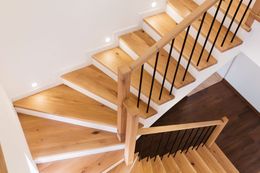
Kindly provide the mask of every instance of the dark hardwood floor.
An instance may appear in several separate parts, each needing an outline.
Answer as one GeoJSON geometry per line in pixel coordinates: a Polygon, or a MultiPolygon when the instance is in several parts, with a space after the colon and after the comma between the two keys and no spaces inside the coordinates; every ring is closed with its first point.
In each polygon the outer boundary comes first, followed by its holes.
{"type": "Polygon", "coordinates": [[[227,85],[225,80],[189,97],[184,99],[171,109],[153,125],[156,126],[183,123],[198,121],[212,120],[219,119],[226,115],[229,119],[229,122],[220,136],[217,140],[217,143],[241,173],[260,173],[260,116],[233,90],[227,85]]]}

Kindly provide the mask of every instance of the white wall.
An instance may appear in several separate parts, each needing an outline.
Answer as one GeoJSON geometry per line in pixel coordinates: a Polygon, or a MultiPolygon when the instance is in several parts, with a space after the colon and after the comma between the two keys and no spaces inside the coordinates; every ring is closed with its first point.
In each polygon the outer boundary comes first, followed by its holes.
{"type": "MultiPolygon", "coordinates": [[[[0,81],[7,91],[8,95],[12,98],[20,96],[31,90],[31,82],[38,82],[40,87],[57,82],[60,73],[88,62],[89,58],[87,51],[95,49],[104,45],[104,38],[107,36],[112,36],[115,31],[126,28],[130,26],[138,24],[140,17],[140,13],[150,9],[152,0],[64,0],[6,0],[0,0],[0,19],[1,23],[0,30],[0,81]]],[[[158,7],[165,6],[165,0],[158,0],[158,7]]]]}
{"type": "Polygon", "coordinates": [[[260,112],[260,23],[254,22],[253,28],[248,37],[244,42],[243,46],[241,48],[241,52],[236,58],[233,62],[228,64],[219,71],[219,74],[223,76],[245,99],[260,112]]]}

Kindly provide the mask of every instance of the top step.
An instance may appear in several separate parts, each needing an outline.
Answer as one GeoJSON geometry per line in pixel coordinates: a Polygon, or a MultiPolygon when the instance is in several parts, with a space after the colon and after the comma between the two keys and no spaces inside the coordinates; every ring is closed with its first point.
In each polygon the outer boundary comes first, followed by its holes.
{"type": "MultiPolygon", "coordinates": [[[[234,34],[231,32],[229,32],[226,40],[223,46],[221,46],[222,42],[227,31],[227,29],[223,24],[222,28],[215,45],[217,49],[223,52],[242,44],[242,41],[237,35],[232,43],[230,41],[234,34]]],[[[200,6],[197,4],[192,0],[181,0],[183,1],[177,0],[170,0],[168,1],[173,10],[174,10],[180,14],[183,18],[188,14],[192,12],[200,6]]],[[[203,26],[201,30],[201,33],[205,38],[209,32],[210,26],[213,20],[213,16],[208,13],[207,14],[204,21],[203,26]]],[[[209,41],[212,43],[214,42],[216,35],[220,27],[221,23],[217,20],[215,20],[212,30],[209,37],[209,41]]],[[[193,27],[198,30],[200,26],[201,22],[201,17],[200,20],[197,20],[191,24],[193,27]]]]}
{"type": "MultiPolygon", "coordinates": [[[[172,31],[175,28],[177,24],[167,13],[161,13],[156,15],[148,17],[144,19],[145,23],[146,23],[158,33],[161,37],[172,31]]],[[[198,70],[202,70],[207,68],[217,63],[217,61],[211,54],[211,57],[207,63],[207,60],[209,54],[207,50],[204,50],[201,60],[198,66],[197,65],[198,60],[202,51],[202,46],[198,43],[197,42],[195,49],[191,62],[192,65],[198,70]]],[[[193,37],[189,35],[187,38],[185,48],[183,52],[183,57],[187,60],[189,60],[192,49],[195,42],[195,41],[193,37]]],[[[179,52],[180,52],[183,44],[186,31],[182,31],[175,39],[174,48],[179,52]]]]}
{"type": "MultiPolygon", "coordinates": [[[[102,99],[104,99],[114,105],[116,105],[115,106],[117,110],[117,96],[118,92],[117,87],[117,82],[101,71],[97,68],[95,66],[91,65],[92,66],[85,67],[81,69],[77,70],[74,71],[64,75],[62,77],[66,84],[70,85],[77,86],[81,92],[83,92],[87,94],[90,93],[95,97],[99,97],[102,99]]],[[[148,118],[156,113],[155,109],[150,108],[148,113],[146,113],[146,109],[147,105],[143,102],[141,100],[139,109],[140,111],[140,116],[143,118],[148,118]]],[[[137,102],[137,97],[132,94],[131,93],[129,98],[132,105],[136,106],[137,102]]]]}

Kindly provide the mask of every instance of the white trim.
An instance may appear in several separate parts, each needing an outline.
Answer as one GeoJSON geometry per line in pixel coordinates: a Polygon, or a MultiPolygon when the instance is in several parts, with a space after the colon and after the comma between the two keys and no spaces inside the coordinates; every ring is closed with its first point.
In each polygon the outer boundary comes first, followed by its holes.
{"type": "Polygon", "coordinates": [[[15,108],[18,113],[20,113],[37,117],[47,119],[53,120],[70,124],[77,125],[81,126],[86,127],[103,130],[104,131],[108,131],[113,133],[117,133],[117,128],[112,126],[106,125],[102,125],[101,123],[97,122],[85,121],[77,120],[72,118],[62,117],[62,116],[45,113],[31,110],[17,107],[15,108]]]}
{"type": "Polygon", "coordinates": [[[103,173],[107,173],[119,165],[123,162],[124,162],[124,158],[122,158],[122,159],[112,165],[103,171],[101,172],[103,173]]]}
{"type": "Polygon", "coordinates": [[[65,153],[58,154],[47,156],[39,157],[35,159],[35,163],[38,164],[45,163],[62,160],[69,159],[86,156],[91,155],[108,152],[120,150],[124,149],[125,145],[123,144],[117,144],[119,145],[114,145],[106,147],[99,148],[86,150],[76,151],[69,152],[65,153]]]}

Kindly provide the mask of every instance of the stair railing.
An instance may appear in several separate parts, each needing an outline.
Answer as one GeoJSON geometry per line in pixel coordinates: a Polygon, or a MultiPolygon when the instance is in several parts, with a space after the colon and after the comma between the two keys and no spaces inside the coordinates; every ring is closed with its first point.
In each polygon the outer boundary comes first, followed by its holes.
{"type": "MultiPolygon", "coordinates": [[[[185,73],[183,74],[181,82],[185,82],[186,76],[193,58],[194,58],[194,51],[200,51],[200,55],[196,63],[197,66],[207,66],[211,59],[213,50],[218,39],[220,38],[219,35],[234,0],[230,0],[228,7],[225,13],[218,30],[216,35],[212,30],[213,27],[216,21],[217,16],[219,13],[221,5],[224,0],[207,0],[186,17],[170,32],[164,35],[161,39],[148,49],[139,58],[129,65],[121,66],[118,69],[118,109],[117,122],[118,136],[119,140],[123,142],[125,139],[126,132],[127,114],[129,108],[125,106],[130,94],[130,90],[131,76],[133,71],[140,70],[140,77],[139,88],[138,88],[136,108],[139,108],[141,94],[142,90],[143,74],[145,66],[143,65],[151,59],[151,58],[155,58],[151,84],[150,89],[147,100],[147,104],[146,113],[149,113],[150,104],[153,93],[154,84],[158,62],[160,57],[160,50],[164,49],[165,45],[170,45],[170,51],[161,83],[161,90],[158,99],[160,100],[162,97],[162,92],[165,87],[166,75],[173,72],[171,85],[168,89],[169,95],[173,95],[173,89],[175,85],[179,70],[180,63],[182,59],[182,56],[186,47],[186,41],[189,36],[189,32],[193,22],[198,21],[200,22],[200,26],[197,33],[194,43],[191,50],[187,65],[185,69],[185,73]],[[205,40],[201,50],[197,50],[197,43],[200,37],[200,33],[203,27],[205,17],[208,15],[207,11],[217,4],[217,8],[216,10],[205,40]],[[186,36],[184,36],[177,64],[175,70],[171,72],[168,69],[170,61],[173,48],[176,48],[176,44],[174,42],[176,37],[182,33],[186,36]],[[215,35],[212,45],[209,52],[205,50],[207,46],[208,40],[211,34],[215,35]]],[[[237,13],[233,17],[229,27],[222,42],[221,46],[231,44],[234,40],[239,28],[247,13],[252,0],[250,0],[244,12],[243,10],[243,16],[234,34],[230,36],[230,29],[236,17],[237,13]]],[[[238,6],[238,10],[240,10],[240,6],[238,6]]]]}
{"type": "Polygon", "coordinates": [[[184,152],[186,153],[190,150],[197,149],[204,146],[211,147],[218,137],[228,121],[227,117],[224,117],[220,120],[200,122],[183,124],[162,126],[138,129],[138,118],[136,111],[129,115],[128,118],[127,131],[125,153],[125,161],[127,165],[132,164],[135,158],[135,153],[138,153],[139,160],[145,158],[150,159],[154,158],[155,160],[158,156],[162,157],[166,155],[170,156],[171,154],[173,157],[179,152],[184,152]],[[136,138],[141,135],[146,140],[141,140],[136,148],[136,138]]]}
{"type": "Polygon", "coordinates": [[[254,20],[258,20],[256,21],[260,22],[260,0],[256,0],[256,1],[253,7],[252,8],[252,9],[249,13],[248,17],[245,23],[247,26],[251,28],[254,21],[254,20]]]}

